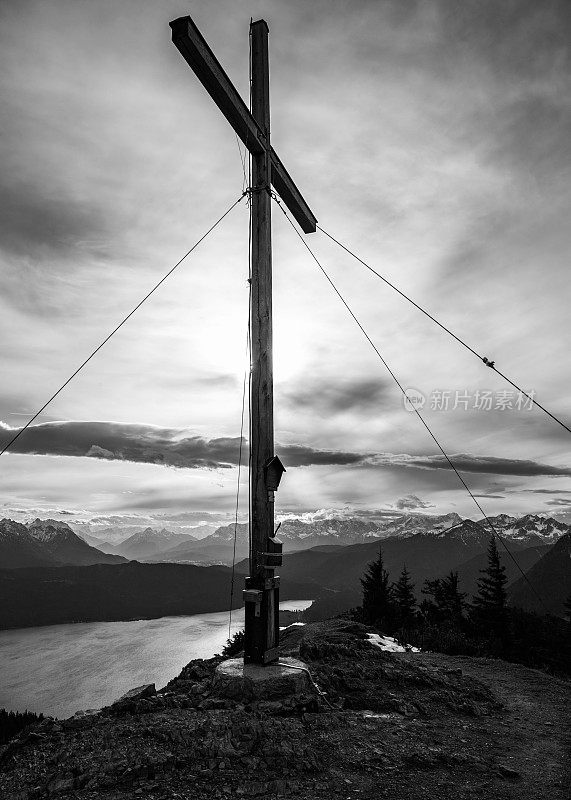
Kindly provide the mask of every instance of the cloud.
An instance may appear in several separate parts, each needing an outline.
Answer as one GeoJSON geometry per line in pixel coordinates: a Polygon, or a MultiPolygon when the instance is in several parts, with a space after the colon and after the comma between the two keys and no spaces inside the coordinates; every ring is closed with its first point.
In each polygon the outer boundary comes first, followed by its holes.
{"type": "Polygon", "coordinates": [[[432,504],[422,500],[415,495],[411,494],[396,501],[395,507],[400,510],[413,510],[421,508],[423,509],[436,507],[432,504]]]}
{"type": "Polygon", "coordinates": [[[330,380],[305,380],[292,390],[284,392],[284,397],[289,404],[304,411],[309,410],[319,414],[338,414],[348,412],[367,411],[373,408],[379,409],[386,406],[390,384],[382,379],[343,380],[336,377],[334,381],[330,380]]]}
{"type": "Polygon", "coordinates": [[[566,498],[557,498],[550,500],[546,501],[546,505],[555,506],[569,506],[571,503],[571,497],[566,498]]]}
{"type": "Polygon", "coordinates": [[[36,185],[16,184],[8,186],[2,186],[3,202],[0,206],[0,240],[5,251],[17,255],[37,255],[41,252],[57,253],[58,255],[76,253],[78,248],[92,247],[105,238],[106,229],[101,210],[87,201],[79,201],[70,195],[66,196],[52,196],[36,185]]]}
{"type": "MultiPolygon", "coordinates": [[[[10,448],[11,453],[77,457],[136,462],[191,469],[224,469],[238,464],[240,445],[240,437],[222,437],[209,439],[196,435],[190,435],[187,429],[162,427],[140,424],[87,421],[58,421],[33,425],[23,432],[10,448]]],[[[338,466],[383,469],[451,470],[450,465],[442,455],[428,456],[386,453],[376,454],[320,449],[298,444],[275,445],[286,467],[323,466],[338,466]]],[[[508,459],[460,453],[449,456],[459,472],[508,475],[524,477],[551,476],[571,477],[571,468],[553,466],[529,460],[508,459]]],[[[19,429],[0,422],[0,446],[5,446],[19,429]]],[[[247,458],[245,450],[241,457],[247,458]]]]}
{"type": "MultiPolygon", "coordinates": [[[[34,425],[25,430],[9,449],[11,453],[94,458],[155,464],[181,468],[228,468],[238,463],[240,447],[240,437],[223,437],[212,439],[191,435],[185,429],[156,427],[149,425],[86,421],[59,421],[34,425]]],[[[285,463],[291,467],[317,465],[348,465],[362,463],[368,456],[363,454],[329,450],[322,450],[295,444],[278,447],[280,454],[285,463]]],[[[0,446],[4,446],[19,430],[0,422],[0,446]]],[[[248,457],[244,451],[243,460],[248,457]]]]}
{"type": "MultiPolygon", "coordinates": [[[[463,453],[450,454],[450,459],[459,472],[507,475],[526,477],[551,476],[560,476],[571,477],[571,467],[557,467],[530,460],[508,459],[491,456],[481,456],[463,453]]],[[[442,455],[420,456],[382,454],[369,459],[372,464],[380,466],[388,465],[431,470],[451,470],[452,468],[446,459],[442,455]]]]}
{"type": "Polygon", "coordinates": [[[524,489],[518,490],[521,492],[539,494],[546,494],[550,495],[559,494],[563,494],[567,495],[571,494],[571,490],[553,489],[524,489]]]}
{"type": "Polygon", "coordinates": [[[277,445],[276,447],[279,451],[284,463],[290,466],[333,465],[343,465],[347,466],[365,463],[368,456],[363,454],[330,450],[322,450],[300,445],[287,445],[283,446],[277,445]]]}

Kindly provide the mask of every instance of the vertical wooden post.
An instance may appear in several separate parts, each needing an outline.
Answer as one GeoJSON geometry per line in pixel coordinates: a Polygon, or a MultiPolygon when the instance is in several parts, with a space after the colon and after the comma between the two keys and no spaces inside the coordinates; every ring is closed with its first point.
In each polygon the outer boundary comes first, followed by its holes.
{"type": "Polygon", "coordinates": [[[246,582],[246,591],[258,592],[259,602],[246,602],[245,635],[245,661],[263,664],[276,660],[279,631],[278,618],[278,579],[274,578],[273,568],[267,565],[267,554],[271,547],[269,541],[274,531],[274,513],[273,492],[268,491],[265,468],[274,454],[273,426],[272,313],[271,194],[270,125],[268,27],[264,19],[250,24],[252,66],[251,113],[265,135],[265,151],[252,154],[251,237],[251,355],[252,359],[250,440],[251,456],[250,474],[251,504],[250,575],[246,582]]]}
{"type": "Polygon", "coordinates": [[[244,593],[245,607],[245,661],[266,664],[278,659],[279,627],[279,577],[274,577],[274,569],[282,563],[282,543],[274,540],[274,496],[285,468],[273,451],[272,298],[271,229],[271,184],[275,187],[287,207],[306,233],[315,232],[317,221],[292,179],[270,144],[268,25],[261,19],[250,26],[252,71],[251,106],[249,110],[192,19],[187,16],[170,22],[173,42],[251,154],[252,162],[251,213],[252,258],[251,269],[251,356],[252,360],[250,446],[251,450],[250,489],[251,505],[250,572],[244,593]]]}

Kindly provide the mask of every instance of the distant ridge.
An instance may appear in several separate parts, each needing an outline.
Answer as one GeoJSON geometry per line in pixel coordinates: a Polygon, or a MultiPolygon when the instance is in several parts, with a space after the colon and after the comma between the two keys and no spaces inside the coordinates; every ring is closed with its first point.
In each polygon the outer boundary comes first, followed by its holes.
{"type": "MultiPolygon", "coordinates": [[[[97,564],[89,566],[9,569],[0,569],[0,629],[80,622],[152,619],[167,616],[200,614],[229,610],[231,571],[228,567],[209,567],[175,564],[142,564],[134,561],[117,564],[97,564]]],[[[311,599],[313,588],[289,582],[281,588],[281,599],[311,599]]],[[[235,591],[233,608],[242,606],[241,591],[235,591]]]]}
{"type": "MultiPolygon", "coordinates": [[[[485,520],[477,522],[469,519],[462,519],[456,512],[444,515],[400,514],[388,520],[365,520],[359,517],[334,517],[309,521],[296,518],[288,518],[280,525],[277,537],[284,545],[284,553],[289,554],[325,546],[340,546],[344,547],[389,539],[406,539],[423,534],[433,539],[446,536],[468,541],[491,535],[491,530],[485,520]]],[[[234,523],[220,527],[210,535],[195,541],[184,541],[167,549],[157,550],[152,555],[140,556],[143,560],[203,564],[230,564],[234,554],[234,523]]],[[[518,546],[539,546],[553,543],[570,528],[566,525],[551,518],[537,515],[527,515],[519,518],[505,515],[490,518],[495,529],[506,540],[518,546]]],[[[237,527],[236,561],[240,561],[248,556],[248,525],[240,522],[237,527]]]]}
{"type": "Polygon", "coordinates": [[[0,521],[0,563],[3,568],[11,569],[20,567],[49,566],[56,563],[52,556],[30,533],[25,525],[6,518],[0,521]]]}
{"type": "Polygon", "coordinates": [[[532,566],[527,575],[529,581],[540,596],[545,606],[540,602],[526,581],[522,578],[518,579],[507,589],[510,605],[522,607],[527,610],[543,614],[547,610],[556,616],[569,616],[570,610],[564,606],[571,594],[571,532],[562,537],[532,566]]]}
{"type": "Polygon", "coordinates": [[[150,527],[137,532],[119,544],[113,547],[113,552],[120,554],[130,559],[137,559],[152,558],[184,543],[198,541],[193,535],[176,533],[166,529],[157,530],[150,527]]]}
{"type": "Polygon", "coordinates": [[[0,523],[0,567],[9,569],[65,565],[85,566],[95,564],[116,564],[126,562],[122,556],[107,554],[88,544],[73,532],[67,523],[50,519],[46,520],[37,519],[26,525],[4,518],[0,523]]]}

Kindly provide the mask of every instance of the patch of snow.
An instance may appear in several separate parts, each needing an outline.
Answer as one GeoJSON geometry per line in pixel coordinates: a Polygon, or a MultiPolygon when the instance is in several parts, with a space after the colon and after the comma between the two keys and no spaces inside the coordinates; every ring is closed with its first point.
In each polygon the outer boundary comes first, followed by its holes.
{"type": "Polygon", "coordinates": [[[373,633],[368,633],[367,637],[370,643],[384,651],[391,652],[420,652],[419,648],[414,647],[410,645],[403,646],[399,644],[394,638],[373,633]]]}
{"type": "Polygon", "coordinates": [[[391,719],[399,715],[396,714],[380,713],[376,713],[367,711],[363,711],[363,717],[366,719],[391,719]]]}
{"type": "Polygon", "coordinates": [[[281,631],[285,630],[290,627],[299,626],[305,626],[306,624],[307,623],[299,622],[294,622],[287,626],[280,626],[279,630],[281,631]]]}

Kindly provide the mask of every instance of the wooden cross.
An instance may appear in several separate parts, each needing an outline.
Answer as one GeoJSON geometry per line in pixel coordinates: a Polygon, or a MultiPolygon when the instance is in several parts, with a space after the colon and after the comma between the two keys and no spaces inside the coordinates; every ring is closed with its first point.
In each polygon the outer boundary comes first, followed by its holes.
{"type": "Polygon", "coordinates": [[[250,572],[244,592],[245,608],[245,662],[268,664],[278,659],[279,629],[279,577],[274,575],[274,569],[282,563],[282,544],[274,540],[274,498],[284,467],[274,453],[272,341],[271,184],[305,233],[316,232],[316,219],[270,143],[268,27],[264,19],[251,23],[251,111],[246,105],[190,17],[183,17],[170,22],[173,42],[251,154],[252,164],[251,209],[251,327],[250,518],[250,572]]]}

